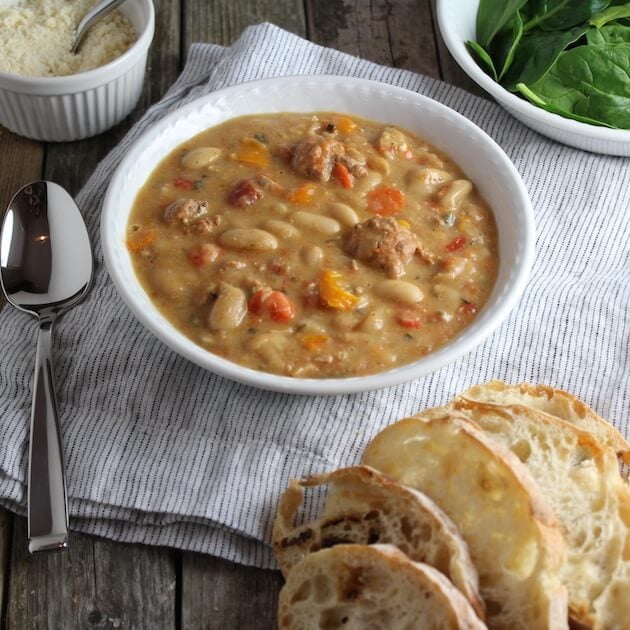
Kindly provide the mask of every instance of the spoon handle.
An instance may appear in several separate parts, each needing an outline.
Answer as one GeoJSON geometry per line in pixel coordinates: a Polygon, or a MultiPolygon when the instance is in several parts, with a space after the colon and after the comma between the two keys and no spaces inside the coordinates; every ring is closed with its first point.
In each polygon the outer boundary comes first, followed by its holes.
{"type": "Polygon", "coordinates": [[[54,317],[41,317],[38,337],[33,392],[30,439],[28,482],[28,535],[30,552],[45,550],[63,549],[67,547],[68,527],[68,517],[64,467],[54,383],[52,355],[52,332],[54,317]]]}

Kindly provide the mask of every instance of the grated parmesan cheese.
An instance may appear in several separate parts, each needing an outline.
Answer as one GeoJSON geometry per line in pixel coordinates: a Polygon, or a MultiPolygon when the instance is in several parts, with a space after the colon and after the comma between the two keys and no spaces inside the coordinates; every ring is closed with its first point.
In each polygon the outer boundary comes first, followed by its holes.
{"type": "Polygon", "coordinates": [[[96,4],[97,0],[22,0],[14,5],[0,7],[0,72],[37,77],[63,76],[90,70],[110,62],[128,49],[136,41],[136,34],[132,25],[119,11],[114,11],[92,27],[84,38],[78,54],[74,55],[70,52],[75,30],[82,17],[96,4]]]}

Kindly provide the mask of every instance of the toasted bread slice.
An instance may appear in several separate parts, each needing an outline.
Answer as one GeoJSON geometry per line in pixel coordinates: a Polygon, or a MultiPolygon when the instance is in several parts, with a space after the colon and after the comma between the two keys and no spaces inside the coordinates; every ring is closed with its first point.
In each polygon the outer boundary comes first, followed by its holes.
{"type": "Polygon", "coordinates": [[[291,483],[280,499],[273,535],[274,552],[285,577],[307,554],[342,543],[370,544],[379,543],[393,544],[404,552],[411,560],[428,564],[436,568],[449,578],[468,600],[482,619],[484,615],[483,603],[478,590],[478,576],[469,555],[468,548],[457,528],[444,512],[426,495],[406,487],[365,465],[338,470],[291,483]],[[304,488],[331,484],[322,515],[318,520],[298,527],[294,526],[295,515],[304,500],[304,488]]]}
{"type": "Polygon", "coordinates": [[[384,429],[367,447],[363,462],[406,484],[422,491],[438,503],[458,526],[468,544],[473,561],[479,573],[481,593],[486,605],[486,620],[490,628],[541,630],[566,628],[568,616],[566,591],[558,576],[563,565],[565,549],[557,521],[527,469],[510,451],[490,440],[467,420],[452,413],[444,417],[429,420],[417,417],[400,421],[384,429]]]}
{"type": "MultiPolygon", "coordinates": [[[[630,619],[621,608],[609,606],[610,590],[616,591],[626,575],[630,575],[630,555],[625,547],[629,532],[622,513],[624,506],[630,507],[630,488],[619,476],[616,457],[610,449],[601,446],[593,434],[548,414],[520,405],[502,405],[457,399],[446,408],[430,410],[422,414],[435,417],[456,412],[470,419],[492,439],[512,451],[528,468],[557,517],[567,544],[567,556],[560,576],[568,591],[571,620],[596,630],[630,627],[630,619]]],[[[626,582],[627,596],[630,600],[630,582],[626,582]]]]}
{"type": "Polygon", "coordinates": [[[290,573],[279,597],[279,630],[311,630],[332,629],[355,630],[481,630],[485,628],[461,593],[438,571],[427,565],[413,562],[397,548],[389,545],[349,545],[343,544],[307,555],[290,573]]]}
{"type": "Polygon", "coordinates": [[[570,393],[544,385],[535,385],[525,384],[511,385],[498,381],[494,381],[473,387],[460,395],[461,398],[499,404],[518,404],[527,406],[549,414],[571,423],[580,429],[593,433],[601,443],[612,449],[625,464],[630,465],[630,444],[613,426],[585,404],[570,393]]]}

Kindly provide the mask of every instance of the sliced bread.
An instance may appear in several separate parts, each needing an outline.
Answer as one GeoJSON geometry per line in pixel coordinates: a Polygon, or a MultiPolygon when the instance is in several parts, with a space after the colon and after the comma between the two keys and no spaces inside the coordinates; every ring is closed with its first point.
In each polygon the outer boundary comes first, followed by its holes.
{"type": "Polygon", "coordinates": [[[297,563],[310,553],[342,543],[370,544],[379,543],[393,544],[414,561],[429,564],[445,574],[468,600],[482,619],[484,615],[483,604],[478,589],[478,576],[470,558],[467,546],[451,519],[426,495],[402,485],[367,466],[357,466],[292,482],[281,497],[273,533],[274,552],[285,578],[297,563]],[[319,520],[295,527],[294,523],[296,514],[304,500],[304,488],[331,485],[319,520]]]}
{"type": "MultiPolygon", "coordinates": [[[[601,446],[593,435],[555,417],[521,405],[502,405],[457,399],[446,408],[422,412],[430,417],[459,413],[470,419],[494,441],[511,450],[528,468],[557,517],[567,544],[567,555],[560,576],[568,591],[570,619],[595,630],[630,628],[630,619],[621,607],[608,604],[626,576],[630,575],[630,555],[628,551],[629,531],[623,515],[624,506],[630,507],[630,491],[619,475],[616,457],[610,449],[601,446]]],[[[630,600],[630,582],[626,582],[626,596],[630,600]]]]}
{"type": "Polygon", "coordinates": [[[564,542],[555,517],[527,469],[510,451],[492,441],[465,419],[451,413],[437,419],[408,418],[386,428],[372,440],[365,452],[364,463],[430,496],[456,523],[468,545],[480,579],[480,589],[486,605],[486,619],[489,627],[502,629],[557,630],[567,627],[568,616],[566,590],[558,577],[564,561],[564,542]]]}
{"type": "Polygon", "coordinates": [[[580,400],[570,393],[544,385],[535,385],[525,384],[511,385],[498,381],[493,381],[472,388],[460,395],[461,398],[499,404],[521,404],[549,414],[571,423],[580,429],[593,433],[601,443],[612,449],[626,465],[630,465],[630,444],[613,426],[580,400]]]}
{"type": "Polygon", "coordinates": [[[278,630],[481,630],[485,627],[461,593],[438,571],[427,565],[413,562],[397,548],[389,545],[352,545],[341,544],[308,555],[294,567],[280,593],[279,601],[278,630]]]}

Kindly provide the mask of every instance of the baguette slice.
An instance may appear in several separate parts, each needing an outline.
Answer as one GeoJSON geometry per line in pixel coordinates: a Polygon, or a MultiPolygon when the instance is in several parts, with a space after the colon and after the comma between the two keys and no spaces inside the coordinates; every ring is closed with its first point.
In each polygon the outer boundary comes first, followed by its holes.
{"type": "Polygon", "coordinates": [[[350,545],[342,544],[310,554],[294,567],[280,593],[278,630],[319,630],[323,629],[366,630],[481,630],[486,628],[462,595],[441,573],[427,565],[413,562],[395,547],[388,545],[350,545]]]}
{"type": "Polygon", "coordinates": [[[630,573],[630,555],[625,547],[630,541],[630,535],[623,513],[624,507],[630,510],[630,490],[618,473],[617,459],[611,450],[601,446],[593,435],[555,417],[525,406],[482,403],[460,399],[454,401],[446,408],[430,410],[422,414],[432,417],[458,412],[471,420],[492,439],[513,452],[528,468],[560,522],[567,545],[567,556],[560,576],[568,591],[570,618],[583,626],[597,630],[630,627],[630,581],[626,582],[628,604],[624,607],[608,605],[613,593],[630,573]]]}
{"type": "Polygon", "coordinates": [[[295,565],[309,553],[341,543],[372,544],[377,542],[395,545],[413,561],[426,563],[441,571],[459,589],[483,620],[484,608],[478,588],[478,577],[465,543],[455,525],[433,501],[425,495],[402,485],[367,466],[347,468],[299,481],[293,480],[280,499],[273,535],[274,550],[283,575],[287,576],[295,565]],[[322,515],[318,520],[298,527],[294,526],[295,516],[304,499],[304,488],[320,486],[331,484],[322,515]]]}
{"type": "Polygon", "coordinates": [[[460,398],[498,404],[518,404],[527,406],[557,417],[577,426],[579,429],[593,433],[601,443],[612,449],[625,464],[630,465],[630,444],[613,426],[580,400],[570,393],[544,385],[532,385],[528,384],[510,385],[497,380],[473,387],[460,395],[460,398]]]}
{"type": "Polygon", "coordinates": [[[440,505],[461,530],[479,574],[481,594],[485,601],[488,627],[501,629],[556,630],[567,627],[568,616],[566,590],[558,576],[563,565],[565,549],[556,518],[526,468],[511,452],[490,440],[467,420],[454,414],[431,420],[417,417],[405,419],[388,427],[375,437],[365,451],[364,462],[405,484],[424,492],[440,505]]]}

